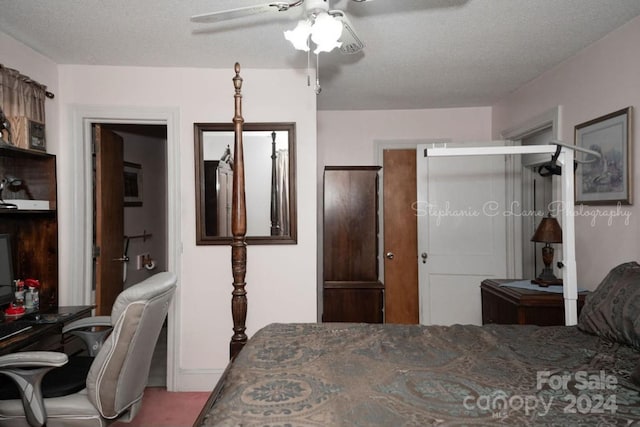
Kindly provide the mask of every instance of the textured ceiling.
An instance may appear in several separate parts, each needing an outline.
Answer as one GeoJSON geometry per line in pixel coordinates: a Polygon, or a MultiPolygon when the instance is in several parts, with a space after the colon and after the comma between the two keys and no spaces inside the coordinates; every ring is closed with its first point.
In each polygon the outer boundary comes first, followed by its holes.
{"type": "MultiPolygon", "coordinates": [[[[346,11],[367,48],[355,56],[334,52],[320,55],[320,82],[323,89],[318,98],[319,110],[437,108],[488,105],[566,59],[621,25],[640,14],[640,0],[378,0],[362,3],[345,0],[333,0],[330,7],[346,11]]],[[[0,30],[29,46],[60,64],[83,64],[230,68],[238,60],[244,68],[306,68],[307,54],[292,50],[281,31],[293,28],[303,11],[299,8],[215,24],[194,24],[188,19],[192,15],[263,3],[267,0],[0,0],[0,30]]]]}

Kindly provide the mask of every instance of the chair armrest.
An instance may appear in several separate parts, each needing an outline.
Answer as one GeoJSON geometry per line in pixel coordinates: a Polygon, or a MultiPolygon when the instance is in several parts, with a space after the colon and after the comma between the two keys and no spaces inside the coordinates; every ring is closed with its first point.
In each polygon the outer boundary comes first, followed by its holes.
{"type": "Polygon", "coordinates": [[[26,352],[18,352],[0,356],[0,370],[4,368],[37,367],[57,367],[62,366],[68,362],[68,357],[66,354],[58,352],[42,351],[28,351],[26,352]]]}
{"type": "Polygon", "coordinates": [[[41,383],[44,375],[52,369],[64,365],[68,360],[68,356],[64,353],[37,351],[31,352],[21,352],[0,356],[0,374],[8,376],[17,386],[19,390],[27,422],[32,426],[42,426],[46,423],[47,415],[41,388],[41,383]]]}
{"type": "Polygon", "coordinates": [[[111,316],[94,316],[92,317],[82,318],[70,323],[63,328],[63,334],[68,333],[77,336],[82,339],[86,347],[90,357],[95,357],[99,351],[106,338],[112,331],[111,316]],[[106,329],[100,330],[90,330],[95,327],[106,327],[106,329]]]}
{"type": "Polygon", "coordinates": [[[111,327],[111,316],[94,316],[92,317],[87,317],[79,319],[68,324],[64,326],[62,330],[63,334],[74,330],[100,326],[111,327]]]}

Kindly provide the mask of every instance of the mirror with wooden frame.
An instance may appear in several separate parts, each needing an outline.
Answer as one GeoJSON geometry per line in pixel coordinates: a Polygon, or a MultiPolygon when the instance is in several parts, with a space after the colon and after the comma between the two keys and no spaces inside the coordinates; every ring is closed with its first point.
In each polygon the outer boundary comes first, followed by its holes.
{"type": "MultiPolygon", "coordinates": [[[[246,208],[247,212],[247,235],[246,240],[248,244],[297,244],[295,144],[296,140],[295,123],[244,123],[243,128],[246,208]]],[[[196,186],[196,245],[230,244],[231,240],[231,197],[232,193],[234,132],[233,123],[194,123],[196,186]]]]}

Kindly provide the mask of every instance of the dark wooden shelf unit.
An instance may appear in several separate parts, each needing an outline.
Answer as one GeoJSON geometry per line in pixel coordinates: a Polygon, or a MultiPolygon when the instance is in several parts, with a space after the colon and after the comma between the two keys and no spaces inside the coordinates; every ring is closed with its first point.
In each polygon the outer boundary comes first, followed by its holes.
{"type": "Polygon", "coordinates": [[[328,167],[324,170],[323,263],[323,312],[322,321],[327,322],[356,322],[379,323],[383,322],[383,298],[384,286],[378,279],[378,175],[379,167],[328,167]]]}
{"type": "Polygon", "coordinates": [[[38,151],[21,149],[9,146],[0,146],[0,180],[7,175],[12,175],[22,180],[22,185],[11,189],[5,188],[2,194],[5,201],[10,203],[14,199],[40,200],[49,201],[49,209],[40,210],[26,209],[0,209],[0,233],[11,235],[15,279],[35,278],[41,282],[40,303],[45,310],[49,305],[57,305],[58,273],[58,236],[57,213],[56,156],[38,151]]]}
{"type": "MultiPolygon", "coordinates": [[[[514,281],[505,279],[485,279],[481,284],[482,310],[482,318],[483,324],[530,324],[542,326],[565,325],[564,307],[564,299],[563,294],[501,286],[499,284],[514,281]]],[[[585,293],[579,293],[578,298],[578,313],[584,304],[585,293]]]]}

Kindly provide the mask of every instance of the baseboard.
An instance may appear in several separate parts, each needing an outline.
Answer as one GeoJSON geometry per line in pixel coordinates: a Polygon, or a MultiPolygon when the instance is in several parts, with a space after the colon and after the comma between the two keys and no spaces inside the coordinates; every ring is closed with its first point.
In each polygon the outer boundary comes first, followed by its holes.
{"type": "Polygon", "coordinates": [[[189,370],[179,370],[175,378],[175,389],[170,391],[182,392],[197,391],[206,391],[211,392],[224,372],[224,369],[191,369],[189,370]]]}

